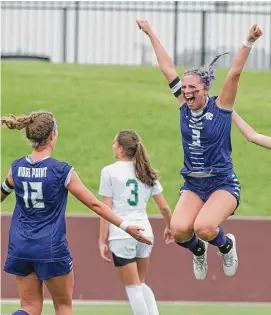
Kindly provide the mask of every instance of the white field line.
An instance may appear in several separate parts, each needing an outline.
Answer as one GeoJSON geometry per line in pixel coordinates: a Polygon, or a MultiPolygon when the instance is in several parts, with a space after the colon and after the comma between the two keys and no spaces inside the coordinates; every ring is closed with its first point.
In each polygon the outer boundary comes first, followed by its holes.
{"type": "MultiPolygon", "coordinates": [[[[217,306],[221,305],[234,306],[250,306],[254,307],[259,306],[270,306],[271,308],[271,302],[223,302],[225,301],[220,302],[206,301],[208,302],[194,301],[157,301],[157,303],[161,305],[174,306],[186,306],[184,305],[191,306],[205,306],[203,305],[210,306],[217,305],[217,306]]],[[[101,300],[73,300],[73,305],[83,305],[81,306],[88,305],[129,305],[127,301],[111,301],[101,300]]],[[[19,304],[19,299],[1,299],[1,304],[19,304]]],[[[45,299],[44,304],[48,305],[52,305],[52,301],[49,299],[45,299]]]]}

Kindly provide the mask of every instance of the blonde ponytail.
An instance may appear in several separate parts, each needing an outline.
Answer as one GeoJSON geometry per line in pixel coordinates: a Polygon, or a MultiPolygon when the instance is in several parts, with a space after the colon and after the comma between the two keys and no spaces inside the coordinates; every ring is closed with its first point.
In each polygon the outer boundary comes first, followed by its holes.
{"type": "Polygon", "coordinates": [[[36,148],[40,146],[46,145],[48,143],[48,139],[50,135],[56,126],[55,118],[51,112],[44,111],[31,112],[28,116],[22,115],[17,117],[11,114],[9,116],[1,118],[1,125],[6,127],[10,129],[20,130],[25,129],[26,138],[31,142],[32,146],[36,148]]]}
{"type": "Polygon", "coordinates": [[[6,125],[7,128],[12,129],[20,130],[25,128],[29,126],[32,121],[32,119],[31,115],[27,116],[24,115],[17,117],[11,114],[9,116],[1,118],[1,123],[2,125],[6,125]]]}

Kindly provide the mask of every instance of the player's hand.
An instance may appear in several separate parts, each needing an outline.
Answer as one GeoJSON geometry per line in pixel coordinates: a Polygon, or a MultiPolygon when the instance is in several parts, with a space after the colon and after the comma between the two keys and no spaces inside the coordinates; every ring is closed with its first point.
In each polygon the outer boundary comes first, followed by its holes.
{"type": "Polygon", "coordinates": [[[259,26],[256,24],[254,25],[253,25],[249,31],[249,34],[247,40],[250,42],[254,42],[261,36],[262,36],[263,33],[259,26]]]}
{"type": "Polygon", "coordinates": [[[136,226],[129,225],[126,229],[127,234],[128,233],[134,238],[138,241],[142,243],[144,243],[150,245],[153,243],[140,232],[140,231],[144,231],[144,229],[140,227],[136,226]]]}
{"type": "Polygon", "coordinates": [[[170,244],[170,243],[174,242],[174,239],[170,230],[171,229],[165,228],[163,235],[164,240],[166,244],[170,244]]]}
{"type": "Polygon", "coordinates": [[[106,262],[111,262],[111,260],[109,254],[109,249],[107,245],[108,244],[102,243],[100,243],[99,246],[100,254],[102,259],[106,262]]]}
{"type": "Polygon", "coordinates": [[[148,36],[151,32],[152,31],[148,21],[146,20],[136,20],[137,26],[138,24],[139,29],[142,29],[148,36]]]}

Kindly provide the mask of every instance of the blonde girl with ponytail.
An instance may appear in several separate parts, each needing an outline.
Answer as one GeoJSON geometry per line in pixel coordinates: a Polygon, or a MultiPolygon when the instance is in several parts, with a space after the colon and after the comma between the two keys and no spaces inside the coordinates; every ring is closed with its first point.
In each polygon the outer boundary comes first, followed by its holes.
{"type": "Polygon", "coordinates": [[[1,118],[1,125],[5,126],[10,129],[19,130],[25,129],[25,136],[30,142],[33,148],[29,154],[13,161],[7,176],[1,186],[1,203],[14,191],[16,196],[16,201],[10,225],[9,236],[8,253],[3,270],[15,276],[20,300],[21,309],[16,311],[11,315],[38,315],[42,313],[43,299],[43,282],[47,287],[53,299],[56,315],[72,315],[72,300],[74,283],[73,260],[66,237],[65,215],[68,193],[72,194],[86,206],[130,235],[140,242],[151,243],[141,232],[141,227],[132,226],[116,215],[105,205],[96,198],[83,184],[72,166],[65,162],[59,161],[51,157],[52,151],[56,144],[58,136],[57,121],[52,113],[45,111],[39,111],[17,117],[13,115],[1,118]]]}

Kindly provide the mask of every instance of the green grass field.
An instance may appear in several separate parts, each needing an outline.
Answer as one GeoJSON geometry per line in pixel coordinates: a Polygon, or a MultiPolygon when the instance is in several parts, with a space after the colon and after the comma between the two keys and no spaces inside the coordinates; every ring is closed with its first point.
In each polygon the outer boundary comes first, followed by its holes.
{"type": "MultiPolygon", "coordinates": [[[[160,172],[165,195],[172,209],[178,198],[178,190],[183,181],[179,173],[183,160],[179,127],[179,111],[178,106],[158,68],[154,67],[91,66],[77,65],[61,65],[33,62],[9,62],[2,62],[2,116],[9,113],[20,114],[41,109],[52,111],[56,116],[58,123],[60,136],[54,154],[55,158],[68,161],[76,170],[86,185],[96,194],[98,189],[100,172],[105,165],[113,162],[112,153],[112,141],[116,133],[122,129],[134,129],[139,132],[149,152],[153,166],[160,172]]],[[[271,167],[271,156],[269,151],[246,142],[234,125],[232,132],[233,158],[236,172],[242,185],[242,203],[236,215],[271,216],[271,167]]],[[[246,71],[242,76],[235,109],[259,132],[271,135],[270,121],[271,99],[270,72],[246,71]]],[[[2,128],[2,180],[4,179],[13,160],[30,152],[31,148],[23,139],[20,132],[2,128]]],[[[71,196],[68,205],[68,212],[86,213],[90,211],[71,196]]],[[[226,73],[226,70],[217,70],[217,77],[211,95],[219,93],[226,73]]],[[[14,195],[2,204],[2,211],[12,211],[14,203],[14,195]]],[[[148,212],[155,215],[158,211],[152,201],[148,207],[148,212]]]]}
{"type": "MultiPolygon", "coordinates": [[[[245,306],[219,305],[195,305],[197,306],[189,305],[167,305],[159,304],[159,309],[160,315],[230,315],[267,315],[271,313],[271,306],[250,306],[252,305],[245,306]]],[[[75,304],[73,314],[76,315],[130,315],[133,313],[132,312],[129,305],[76,305],[75,304]]],[[[8,304],[2,304],[2,310],[1,314],[6,315],[15,310],[16,310],[16,305],[8,304]]],[[[42,314],[46,315],[53,314],[53,309],[51,305],[45,305],[44,309],[42,314]]]]}

